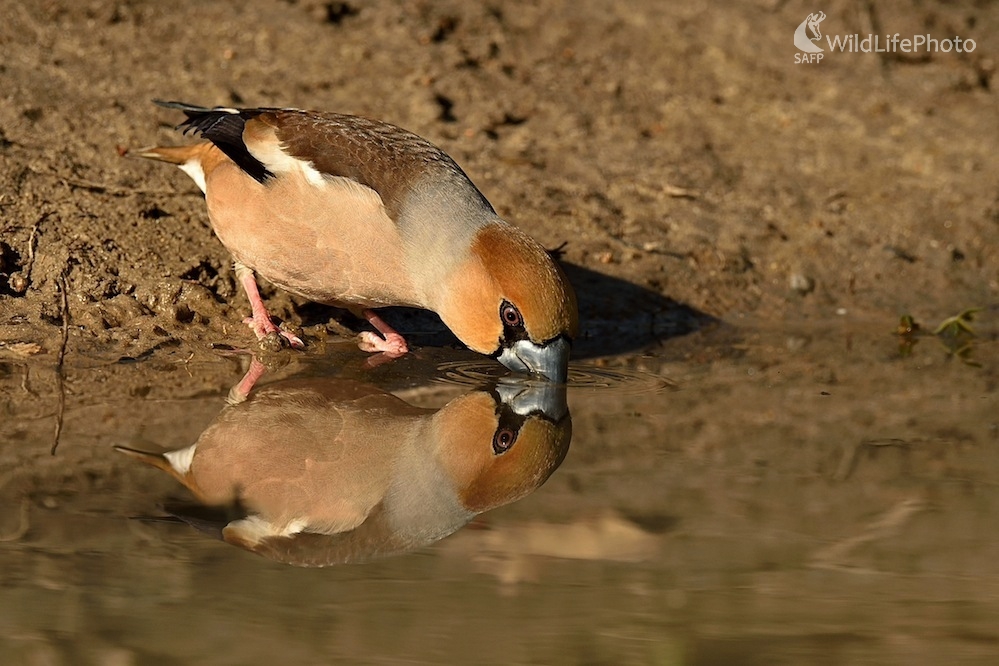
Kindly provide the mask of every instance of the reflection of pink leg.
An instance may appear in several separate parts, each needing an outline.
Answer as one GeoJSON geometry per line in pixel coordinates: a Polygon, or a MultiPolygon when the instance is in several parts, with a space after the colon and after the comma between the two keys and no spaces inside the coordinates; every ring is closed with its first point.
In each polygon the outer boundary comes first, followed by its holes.
{"type": "Polygon", "coordinates": [[[259,293],[253,271],[244,265],[237,263],[235,266],[237,278],[246,293],[251,305],[252,316],[244,319],[244,323],[248,325],[255,334],[259,341],[271,333],[276,333],[285,339],[294,348],[304,348],[304,344],[301,339],[289,332],[279,329],[272,321],[259,293]]]}
{"type": "Polygon", "coordinates": [[[230,405],[236,405],[246,400],[249,393],[259,379],[266,371],[266,367],[255,357],[251,357],[251,364],[247,371],[239,382],[231,388],[227,397],[226,402],[230,405]]]}
{"type": "Polygon", "coordinates": [[[368,356],[365,361],[364,367],[368,369],[373,369],[383,365],[403,356],[399,354],[393,354],[386,352],[381,353],[374,353],[368,356]]]}
{"type": "Polygon", "coordinates": [[[367,309],[362,312],[369,323],[381,334],[380,336],[370,332],[361,332],[359,346],[363,351],[372,352],[383,352],[392,357],[402,356],[408,352],[408,347],[405,339],[373,311],[373,310],[367,309]]]}

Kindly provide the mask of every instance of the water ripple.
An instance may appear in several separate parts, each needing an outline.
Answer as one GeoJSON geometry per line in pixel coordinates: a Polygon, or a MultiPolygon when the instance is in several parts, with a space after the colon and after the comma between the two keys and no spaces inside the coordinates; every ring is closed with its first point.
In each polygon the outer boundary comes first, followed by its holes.
{"type": "MultiPolygon", "coordinates": [[[[668,379],[642,371],[623,368],[594,367],[589,365],[570,365],[569,370],[568,385],[570,390],[612,390],[617,393],[637,394],[663,392],[675,389],[676,385],[668,379]]],[[[434,380],[440,383],[461,386],[476,386],[497,381],[504,377],[511,376],[508,370],[495,362],[487,361],[454,361],[440,364],[438,368],[440,375],[434,380]]]]}

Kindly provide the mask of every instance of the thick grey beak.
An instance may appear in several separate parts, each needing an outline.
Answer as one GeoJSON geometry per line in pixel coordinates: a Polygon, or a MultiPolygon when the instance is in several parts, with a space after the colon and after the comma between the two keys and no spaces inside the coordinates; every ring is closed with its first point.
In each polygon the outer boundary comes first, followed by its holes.
{"type": "Polygon", "coordinates": [[[511,377],[506,377],[499,380],[496,390],[503,404],[507,405],[512,411],[521,416],[528,416],[539,413],[553,423],[559,423],[568,413],[567,394],[566,385],[511,377]]]}
{"type": "Polygon", "coordinates": [[[554,382],[563,383],[567,382],[568,362],[570,350],[570,342],[564,337],[558,337],[542,345],[535,344],[529,340],[518,340],[504,349],[498,358],[501,363],[512,370],[538,374],[554,382]]]}

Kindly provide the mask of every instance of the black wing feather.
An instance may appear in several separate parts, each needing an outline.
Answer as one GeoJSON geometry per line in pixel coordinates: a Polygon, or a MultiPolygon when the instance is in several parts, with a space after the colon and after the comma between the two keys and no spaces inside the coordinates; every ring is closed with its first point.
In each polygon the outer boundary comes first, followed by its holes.
{"type": "Polygon", "coordinates": [[[227,505],[221,506],[210,506],[183,500],[172,500],[163,503],[162,508],[172,518],[183,522],[206,534],[220,540],[224,540],[223,530],[231,522],[245,518],[250,514],[237,500],[227,505]]]}
{"type": "Polygon", "coordinates": [[[267,111],[267,109],[233,109],[220,107],[207,108],[174,101],[152,100],[159,106],[182,110],[188,119],[176,127],[186,135],[192,132],[209,140],[245,172],[259,182],[264,183],[274,175],[265,165],[250,154],[243,140],[243,131],[247,121],[267,111]]]}

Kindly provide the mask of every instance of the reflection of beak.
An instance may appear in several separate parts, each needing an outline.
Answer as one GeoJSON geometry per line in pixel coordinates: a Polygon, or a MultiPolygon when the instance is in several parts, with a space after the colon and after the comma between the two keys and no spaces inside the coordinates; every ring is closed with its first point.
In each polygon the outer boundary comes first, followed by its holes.
{"type": "Polygon", "coordinates": [[[498,358],[501,363],[512,370],[539,374],[554,382],[565,383],[567,378],[570,344],[567,338],[560,336],[540,345],[528,340],[518,340],[503,349],[498,358]]]}
{"type": "Polygon", "coordinates": [[[566,393],[566,385],[526,380],[508,377],[500,380],[495,388],[500,397],[501,402],[510,408],[518,415],[527,416],[540,413],[545,418],[554,423],[559,423],[568,412],[566,393]]]}

